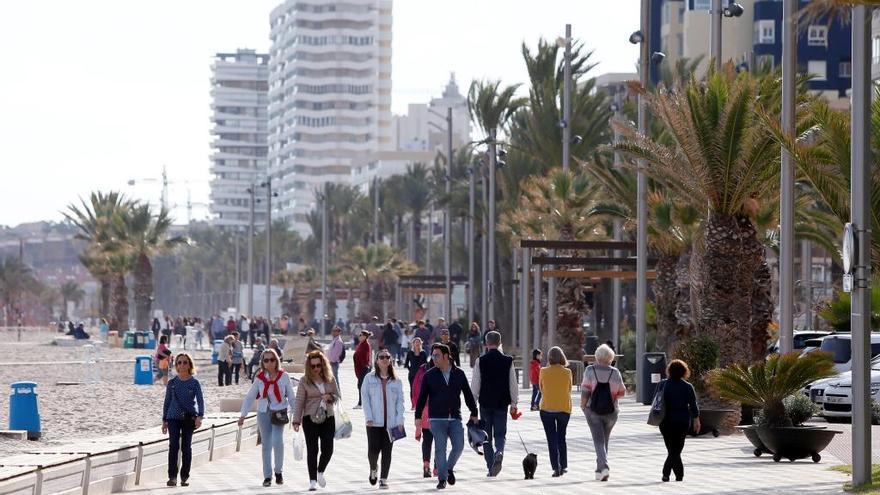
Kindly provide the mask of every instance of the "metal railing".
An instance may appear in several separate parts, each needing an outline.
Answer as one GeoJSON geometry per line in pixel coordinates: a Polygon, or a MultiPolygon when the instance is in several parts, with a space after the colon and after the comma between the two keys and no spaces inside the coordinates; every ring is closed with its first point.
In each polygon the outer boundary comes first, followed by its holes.
{"type": "MultiPolygon", "coordinates": [[[[0,495],[45,495],[63,493],[69,494],[78,493],[95,495],[122,491],[132,483],[136,486],[153,479],[165,479],[169,444],[168,437],[155,440],[124,445],[111,449],[86,452],[81,443],[66,451],[63,446],[44,454],[48,458],[46,464],[5,464],[0,458],[0,495]]],[[[220,456],[240,451],[243,443],[258,437],[256,415],[252,413],[246,417],[244,425],[240,428],[237,424],[237,417],[206,418],[205,422],[214,422],[196,431],[192,439],[193,466],[212,461],[220,456]]],[[[37,463],[41,454],[33,454],[37,463]]]]}

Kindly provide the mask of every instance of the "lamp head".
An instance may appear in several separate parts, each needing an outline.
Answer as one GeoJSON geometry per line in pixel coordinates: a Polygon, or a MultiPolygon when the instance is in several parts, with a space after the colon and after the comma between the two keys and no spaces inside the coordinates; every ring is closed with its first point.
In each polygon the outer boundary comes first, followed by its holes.
{"type": "Polygon", "coordinates": [[[744,8],[741,4],[737,3],[730,3],[729,6],[723,9],[723,15],[728,18],[735,17],[741,17],[744,12],[744,8]]]}
{"type": "Polygon", "coordinates": [[[659,52],[654,52],[651,56],[651,62],[656,65],[661,63],[666,57],[666,55],[662,52],[657,51],[659,52]]]}
{"type": "Polygon", "coordinates": [[[640,43],[643,42],[644,38],[643,33],[639,30],[637,30],[630,35],[629,40],[630,43],[635,45],[640,43]]]}
{"type": "Polygon", "coordinates": [[[578,135],[573,135],[570,142],[572,146],[576,146],[580,144],[583,140],[582,136],[578,135]]]}

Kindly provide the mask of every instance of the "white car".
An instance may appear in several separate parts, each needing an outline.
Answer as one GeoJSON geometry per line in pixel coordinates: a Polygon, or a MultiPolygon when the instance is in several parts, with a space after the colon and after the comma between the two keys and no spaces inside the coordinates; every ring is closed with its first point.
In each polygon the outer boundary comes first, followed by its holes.
{"type": "MultiPolygon", "coordinates": [[[[833,359],[835,369],[839,374],[850,370],[852,366],[852,358],[851,349],[852,345],[850,333],[841,333],[839,334],[831,334],[821,339],[819,350],[830,353],[833,359]]],[[[870,335],[870,354],[872,358],[880,355],[880,333],[873,331],[870,335]]]]}
{"type": "MultiPolygon", "coordinates": [[[[829,419],[842,418],[850,418],[852,413],[852,372],[848,371],[833,377],[816,381],[806,388],[804,392],[810,397],[812,401],[821,407],[821,415],[829,419]]],[[[880,402],[880,356],[875,356],[871,362],[871,370],[870,393],[873,399],[880,402]]]]}

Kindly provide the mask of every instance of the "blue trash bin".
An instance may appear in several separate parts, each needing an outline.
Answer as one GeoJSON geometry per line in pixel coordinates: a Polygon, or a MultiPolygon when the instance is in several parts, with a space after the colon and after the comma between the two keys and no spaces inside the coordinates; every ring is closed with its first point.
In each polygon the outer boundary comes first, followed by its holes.
{"type": "Polygon", "coordinates": [[[153,360],[152,356],[137,356],[136,358],[134,372],[134,384],[139,385],[153,385],[153,360]]]}
{"type": "Polygon", "coordinates": [[[217,339],[213,341],[212,361],[212,365],[218,364],[219,348],[224,344],[224,340],[217,339]]]}
{"type": "Polygon", "coordinates": [[[156,341],[154,333],[151,331],[146,331],[145,336],[146,340],[144,346],[145,349],[156,349],[156,341]]]}
{"type": "Polygon", "coordinates": [[[139,331],[135,331],[135,348],[140,349],[145,348],[146,339],[145,332],[139,331]]]}
{"type": "Polygon", "coordinates": [[[29,440],[36,440],[40,438],[41,434],[41,425],[38,407],[37,395],[35,389],[37,385],[35,382],[19,381],[11,384],[12,394],[10,398],[9,421],[9,430],[23,430],[27,431],[27,436],[29,440]]]}

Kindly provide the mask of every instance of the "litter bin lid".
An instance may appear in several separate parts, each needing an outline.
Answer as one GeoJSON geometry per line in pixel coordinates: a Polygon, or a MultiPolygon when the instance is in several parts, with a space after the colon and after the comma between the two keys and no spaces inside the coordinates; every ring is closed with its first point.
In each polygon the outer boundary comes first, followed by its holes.
{"type": "Polygon", "coordinates": [[[17,381],[19,382],[14,382],[11,384],[11,388],[13,389],[30,388],[35,388],[37,385],[37,383],[28,381],[17,381]]]}
{"type": "Polygon", "coordinates": [[[148,360],[152,359],[152,356],[148,356],[142,355],[136,357],[136,360],[148,360]]]}

